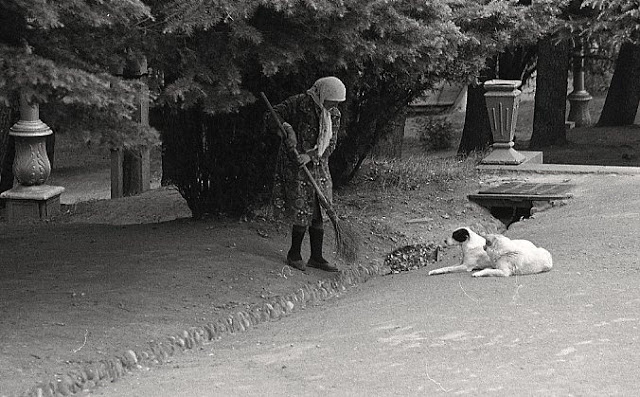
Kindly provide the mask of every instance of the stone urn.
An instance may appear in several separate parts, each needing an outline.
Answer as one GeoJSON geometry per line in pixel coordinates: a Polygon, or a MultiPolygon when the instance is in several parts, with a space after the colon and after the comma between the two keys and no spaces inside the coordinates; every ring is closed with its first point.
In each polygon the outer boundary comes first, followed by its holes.
{"type": "Polygon", "coordinates": [[[50,186],[45,184],[51,173],[51,165],[46,150],[46,137],[54,132],[39,118],[39,105],[35,103],[30,103],[25,95],[20,96],[20,120],[10,128],[9,134],[15,138],[15,156],[13,166],[13,172],[18,184],[0,195],[6,202],[7,219],[11,222],[16,222],[47,219],[60,212],[60,195],[64,191],[64,187],[50,186]]]}
{"type": "Polygon", "coordinates": [[[520,89],[521,81],[517,80],[499,80],[497,79],[484,82],[486,104],[493,138],[492,152],[482,160],[482,164],[518,165],[522,163],[527,157],[513,149],[514,144],[515,128],[517,123],[520,89]]]}
{"type": "Polygon", "coordinates": [[[49,177],[51,170],[51,165],[46,150],[46,137],[54,132],[39,118],[39,106],[36,104],[29,104],[26,98],[23,95],[20,100],[20,120],[10,128],[10,135],[14,136],[15,142],[15,157],[13,165],[13,172],[20,185],[27,186],[43,185],[49,177]]]}

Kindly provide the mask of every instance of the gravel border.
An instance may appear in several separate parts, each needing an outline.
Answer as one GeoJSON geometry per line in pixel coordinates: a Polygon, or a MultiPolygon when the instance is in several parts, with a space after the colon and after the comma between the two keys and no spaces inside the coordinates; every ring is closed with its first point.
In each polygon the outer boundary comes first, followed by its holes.
{"type": "Polygon", "coordinates": [[[148,348],[141,350],[126,350],[121,355],[95,362],[87,362],[63,375],[56,375],[50,379],[38,382],[34,387],[18,396],[23,397],[52,397],[69,396],[82,391],[90,391],[140,369],[154,365],[162,365],[171,357],[181,352],[199,347],[208,342],[220,339],[223,335],[243,332],[261,323],[278,320],[316,302],[323,301],[336,296],[349,288],[365,282],[377,276],[389,274],[391,270],[388,266],[371,264],[359,266],[341,271],[335,276],[304,285],[296,291],[283,296],[277,296],[264,303],[256,304],[246,310],[239,311],[226,317],[220,318],[204,326],[192,327],[168,338],[163,342],[153,341],[148,343],[148,348]]]}

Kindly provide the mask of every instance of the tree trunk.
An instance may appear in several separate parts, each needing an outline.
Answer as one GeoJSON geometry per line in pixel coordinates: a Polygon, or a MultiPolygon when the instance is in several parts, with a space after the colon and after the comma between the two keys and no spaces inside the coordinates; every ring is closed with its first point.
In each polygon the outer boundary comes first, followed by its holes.
{"type": "Polygon", "coordinates": [[[488,148],[493,142],[490,124],[488,116],[484,94],[486,92],[482,85],[475,86],[469,85],[467,92],[467,100],[465,120],[461,140],[458,149],[458,155],[468,155],[475,151],[482,151],[488,148]]]}
{"type": "Polygon", "coordinates": [[[530,143],[530,148],[537,149],[548,146],[566,143],[566,129],[565,125],[566,115],[567,87],[570,45],[566,39],[556,44],[551,36],[540,40],[538,48],[538,55],[533,130],[530,143]]]}
{"type": "Polygon", "coordinates": [[[0,104],[0,164],[3,164],[7,153],[9,133],[9,130],[12,125],[12,108],[0,104]]]}
{"type": "Polygon", "coordinates": [[[634,124],[638,106],[640,102],[640,46],[628,43],[624,43],[619,52],[614,72],[603,108],[597,126],[615,126],[630,125],[634,124]]]}
{"type": "Polygon", "coordinates": [[[0,193],[12,188],[14,179],[12,168],[15,152],[14,140],[9,134],[10,128],[16,121],[15,113],[11,107],[0,105],[0,193]]]}

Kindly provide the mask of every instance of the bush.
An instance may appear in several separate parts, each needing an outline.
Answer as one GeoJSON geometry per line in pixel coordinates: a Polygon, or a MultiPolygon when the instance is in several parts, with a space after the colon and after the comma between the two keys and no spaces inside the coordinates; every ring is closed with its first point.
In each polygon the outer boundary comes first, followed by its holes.
{"type": "Polygon", "coordinates": [[[236,115],[216,116],[208,115],[198,109],[180,110],[164,108],[155,108],[151,115],[152,123],[161,132],[163,145],[163,185],[174,185],[185,199],[195,219],[213,215],[244,215],[268,202],[271,196],[271,189],[276,154],[279,142],[276,136],[261,136],[261,128],[262,112],[255,109],[248,109],[243,113],[236,115]]]}
{"type": "Polygon", "coordinates": [[[453,124],[443,117],[426,117],[418,122],[418,128],[420,132],[419,138],[422,148],[426,151],[434,151],[450,149],[452,145],[454,131],[453,124]]]}

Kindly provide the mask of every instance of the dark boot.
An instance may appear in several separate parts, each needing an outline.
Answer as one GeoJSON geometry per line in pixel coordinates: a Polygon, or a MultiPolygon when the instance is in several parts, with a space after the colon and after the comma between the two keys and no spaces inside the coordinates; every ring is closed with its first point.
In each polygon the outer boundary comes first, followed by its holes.
{"type": "Polygon", "coordinates": [[[311,256],[307,264],[310,267],[317,268],[326,271],[333,272],[337,272],[338,268],[330,263],[324,259],[322,254],[323,248],[323,242],[324,230],[320,228],[310,227],[309,230],[310,238],[311,256]]]}
{"type": "Polygon", "coordinates": [[[288,252],[287,257],[287,265],[288,265],[302,271],[306,270],[306,265],[302,259],[301,252],[301,247],[306,231],[306,227],[302,226],[294,225],[292,228],[291,246],[288,252]]]}

